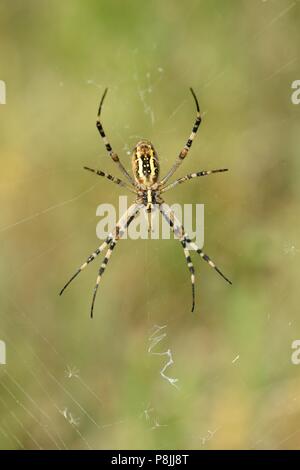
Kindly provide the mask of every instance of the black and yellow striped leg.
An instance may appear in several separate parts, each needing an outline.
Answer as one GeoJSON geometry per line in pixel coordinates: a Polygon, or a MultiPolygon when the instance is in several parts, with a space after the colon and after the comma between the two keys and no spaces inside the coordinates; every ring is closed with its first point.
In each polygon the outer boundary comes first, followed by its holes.
{"type": "Polygon", "coordinates": [[[118,222],[114,230],[98,248],[87,258],[86,262],[82,264],[61,290],[59,295],[61,295],[73,280],[80,274],[82,270],[86,268],[89,263],[91,262],[117,237],[120,232],[123,234],[124,233],[123,228],[127,224],[127,220],[131,218],[142,206],[142,205],[134,203],[128,209],[123,215],[118,222]]]}
{"type": "Polygon", "coordinates": [[[132,178],[122,164],[117,154],[113,151],[111,146],[107,138],[100,120],[101,111],[104,100],[107,93],[108,89],[106,88],[100,102],[97,118],[96,125],[102,139],[105,145],[107,151],[111,157],[114,162],[117,163],[120,170],[133,185],[135,183],[134,182],[132,178]]]}
{"type": "Polygon", "coordinates": [[[181,243],[183,247],[185,256],[189,271],[190,271],[192,288],[192,307],[191,312],[193,312],[195,307],[195,272],[193,264],[191,258],[189,250],[187,248],[186,242],[183,240],[181,240],[181,243]]]}
{"type": "Polygon", "coordinates": [[[130,185],[124,182],[120,179],[100,170],[96,170],[85,166],[84,169],[94,173],[100,176],[104,177],[109,180],[118,185],[127,189],[133,193],[136,194],[136,192],[134,188],[130,185]]]}
{"type": "Polygon", "coordinates": [[[160,190],[161,193],[165,192],[182,183],[191,179],[202,176],[206,176],[211,174],[223,172],[228,171],[228,169],[217,169],[215,170],[201,171],[194,173],[189,174],[176,180],[176,181],[161,189],[160,190]]]}
{"type": "Polygon", "coordinates": [[[181,235],[182,239],[184,239],[187,245],[187,247],[190,247],[195,251],[213,268],[217,271],[220,276],[230,284],[232,284],[232,283],[221,271],[207,255],[199,248],[195,242],[191,241],[189,236],[188,235],[184,230],[183,226],[177,218],[175,214],[168,205],[164,204],[163,203],[164,208],[168,210],[172,215],[172,216],[174,223],[174,229],[181,235]]]}
{"type": "Polygon", "coordinates": [[[179,239],[183,248],[185,257],[189,271],[191,276],[192,294],[192,307],[191,311],[193,312],[195,307],[195,272],[193,264],[191,258],[190,253],[187,247],[187,243],[182,235],[181,231],[174,222],[173,211],[168,212],[164,209],[165,204],[160,205],[160,211],[170,226],[174,233],[179,239]]]}
{"type": "Polygon", "coordinates": [[[189,236],[185,236],[185,239],[187,243],[187,245],[194,249],[214,270],[226,281],[230,284],[232,285],[232,281],[229,280],[215,264],[210,258],[207,254],[206,254],[193,242],[187,237],[189,236]]]}
{"type": "Polygon", "coordinates": [[[80,274],[82,270],[86,268],[88,264],[94,260],[109,244],[111,241],[113,237],[113,235],[109,235],[106,239],[102,244],[102,245],[97,248],[87,259],[86,262],[81,265],[75,273],[64,286],[61,290],[59,294],[59,295],[63,295],[62,294],[72,281],[80,274]]]}
{"type": "Polygon", "coordinates": [[[181,164],[187,155],[191,147],[201,122],[200,108],[198,100],[193,89],[191,87],[190,90],[195,101],[197,113],[196,115],[196,119],[190,135],[184,147],[179,154],[174,164],[164,178],[162,179],[161,184],[164,185],[175,172],[181,164]]]}
{"type": "Polygon", "coordinates": [[[104,273],[112,253],[117,243],[122,237],[126,230],[134,219],[138,214],[142,206],[138,205],[135,212],[130,214],[127,218],[126,223],[118,228],[118,224],[116,227],[115,236],[110,243],[106,254],[100,267],[97,278],[96,283],[94,290],[91,308],[91,318],[93,318],[93,311],[97,293],[101,278],[104,273]]]}
{"type": "Polygon", "coordinates": [[[111,255],[116,245],[116,241],[113,241],[109,246],[108,250],[99,270],[97,278],[95,288],[94,286],[94,290],[91,308],[91,318],[93,318],[93,314],[94,306],[98,289],[101,278],[104,272],[109,261],[111,255]]]}
{"type": "Polygon", "coordinates": [[[230,284],[232,283],[221,271],[209,257],[199,248],[195,242],[191,241],[188,235],[185,231],[183,226],[177,218],[175,214],[167,204],[164,203],[160,205],[160,210],[164,217],[168,220],[170,225],[173,229],[175,235],[178,236],[181,242],[184,241],[187,248],[191,248],[195,251],[213,268],[214,268],[217,273],[225,280],[230,284]]]}

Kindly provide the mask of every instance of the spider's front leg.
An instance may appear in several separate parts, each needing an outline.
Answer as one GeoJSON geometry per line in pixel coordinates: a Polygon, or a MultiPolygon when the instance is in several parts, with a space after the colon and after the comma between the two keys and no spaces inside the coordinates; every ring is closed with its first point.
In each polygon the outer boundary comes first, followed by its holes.
{"type": "Polygon", "coordinates": [[[183,248],[186,261],[188,268],[190,272],[192,289],[192,307],[191,311],[194,312],[195,302],[195,272],[193,264],[191,258],[190,253],[187,247],[187,243],[184,237],[184,229],[180,224],[176,224],[175,219],[175,214],[168,205],[163,202],[159,205],[159,209],[162,215],[168,223],[173,231],[175,236],[177,236],[180,241],[183,248]]]}
{"type": "MultiPolygon", "coordinates": [[[[170,225],[174,233],[174,235],[178,237],[184,249],[185,247],[188,255],[189,257],[189,253],[187,248],[190,247],[194,250],[213,268],[217,271],[220,276],[230,284],[232,283],[221,271],[209,257],[199,248],[195,242],[192,242],[189,236],[185,231],[184,227],[177,218],[174,212],[166,203],[160,204],[160,210],[162,214],[167,221],[170,225]]],[[[192,281],[193,285],[193,280],[192,276],[194,273],[194,269],[190,257],[188,259],[186,255],[189,268],[192,268],[192,270],[190,269],[192,281]],[[189,265],[190,261],[191,265],[189,265]]],[[[194,299],[193,304],[194,306],[194,299]]]]}
{"type": "Polygon", "coordinates": [[[96,283],[94,290],[91,308],[91,318],[93,318],[93,314],[94,306],[99,285],[101,278],[105,271],[107,265],[114,249],[118,241],[120,240],[131,223],[138,214],[143,205],[135,203],[131,206],[121,218],[117,224],[114,231],[114,235],[109,243],[109,247],[98,272],[96,283]]]}
{"type": "Polygon", "coordinates": [[[65,290],[69,285],[81,272],[83,270],[103,251],[112,243],[124,226],[130,221],[129,224],[134,219],[130,220],[137,212],[142,206],[134,202],[123,215],[118,222],[113,232],[109,234],[105,241],[96,249],[78,269],[61,290],[59,295],[62,295],[65,290]]]}

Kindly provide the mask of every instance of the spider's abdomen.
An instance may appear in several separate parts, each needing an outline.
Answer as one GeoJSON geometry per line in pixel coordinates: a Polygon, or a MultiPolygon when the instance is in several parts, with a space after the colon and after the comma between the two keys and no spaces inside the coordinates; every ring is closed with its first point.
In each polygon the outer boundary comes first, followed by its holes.
{"type": "Polygon", "coordinates": [[[137,183],[147,186],[150,186],[157,182],[159,174],[159,163],[157,154],[152,144],[148,141],[140,141],[136,146],[133,153],[132,158],[132,166],[134,177],[137,183]]]}

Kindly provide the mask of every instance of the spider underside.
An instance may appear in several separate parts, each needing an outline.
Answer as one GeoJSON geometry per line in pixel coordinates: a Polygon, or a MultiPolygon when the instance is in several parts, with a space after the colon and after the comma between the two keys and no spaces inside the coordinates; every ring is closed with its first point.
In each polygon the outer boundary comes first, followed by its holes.
{"type": "Polygon", "coordinates": [[[195,303],[195,280],[194,269],[189,250],[193,249],[230,284],[231,282],[202,250],[191,240],[173,211],[164,201],[161,195],[177,185],[194,178],[227,171],[229,169],[219,169],[192,173],[178,179],[172,183],[166,184],[187,156],[201,122],[200,107],[194,91],[190,88],[197,110],[196,119],[189,138],[179,154],[173,165],[165,176],[159,181],[159,173],[160,169],[158,156],[151,142],[147,140],[142,140],[135,145],[132,155],[132,169],[133,177],[129,174],[122,164],[118,156],[113,150],[107,138],[100,120],[101,110],[107,91],[105,90],[100,103],[97,118],[96,125],[107,151],[112,159],[116,163],[126,179],[126,182],[100,170],[85,167],[83,168],[105,178],[125,188],[135,194],[136,198],[134,202],[123,215],[118,222],[115,228],[106,239],[87,259],[65,285],[60,292],[60,296],[78,274],[103,251],[107,250],[99,270],[94,290],[91,308],[91,317],[93,317],[94,305],[100,281],[115,247],[130,224],[144,207],[149,214],[149,228],[151,228],[151,212],[157,208],[168,223],[182,246],[190,274],[192,287],[192,311],[194,311],[195,303]]]}

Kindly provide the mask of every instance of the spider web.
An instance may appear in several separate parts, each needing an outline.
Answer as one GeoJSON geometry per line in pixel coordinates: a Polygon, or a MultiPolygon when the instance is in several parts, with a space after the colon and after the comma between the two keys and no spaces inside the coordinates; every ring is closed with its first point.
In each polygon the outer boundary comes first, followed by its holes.
{"type": "MultiPolygon", "coordinates": [[[[117,328],[118,340],[111,333],[117,326],[117,320],[105,314],[111,302],[114,306],[123,281],[118,274],[113,279],[118,288],[115,292],[108,279],[113,270],[120,270],[118,263],[119,250],[114,255],[115,259],[109,267],[98,304],[102,304],[96,326],[83,326],[89,305],[82,300],[84,293],[89,291],[93,277],[80,278],[73,290],[74,316],[66,311],[67,318],[59,317],[58,312],[63,312],[62,299],[53,301],[69,270],[88,253],[88,246],[79,240],[83,230],[92,233],[95,225],[95,214],[82,215],[72,231],[57,224],[51,243],[34,249],[27,244],[20,261],[12,255],[26,234],[39,229],[50,230],[57,212],[62,219],[68,211],[75,212],[79,201],[87,208],[95,202],[95,192],[102,186],[101,182],[78,183],[77,163],[69,170],[64,168],[61,172],[75,175],[77,189],[69,188],[67,198],[62,198],[59,192],[48,191],[47,204],[40,205],[38,198],[29,201],[27,213],[20,217],[10,217],[5,209],[0,231],[3,243],[1,340],[5,340],[8,364],[0,366],[0,402],[1,406],[0,439],[2,448],[44,449],[144,447],[213,448],[232,446],[254,448],[282,448],[297,447],[300,430],[297,420],[299,413],[296,368],[289,364],[289,342],[277,347],[266,346],[261,362],[269,374],[269,381],[256,389],[247,372],[254,351],[237,339],[231,347],[217,325],[217,313],[209,311],[213,304],[209,303],[206,310],[195,320],[170,291],[173,282],[156,277],[164,263],[182,287],[178,294],[189,304],[189,284],[183,257],[178,246],[178,257],[172,259],[173,249],[160,242],[128,243],[129,255],[120,249],[123,265],[133,256],[141,266],[129,274],[136,289],[129,298],[123,295],[124,311],[133,302],[130,337],[117,328]],[[252,386],[258,402],[254,421],[248,417],[253,411],[250,403],[238,404],[244,389],[252,386]],[[233,380],[224,392],[224,408],[218,408],[218,401],[228,380],[233,380]],[[279,359],[277,369],[265,366],[274,355],[279,359]],[[73,243],[74,255],[64,262],[64,254],[73,243]],[[273,405],[265,409],[259,402],[267,396],[273,405]],[[278,373],[289,367],[294,367],[292,376],[278,373]],[[129,395],[127,408],[122,408],[121,403],[125,394],[129,395]],[[36,285],[24,285],[27,279],[38,278],[36,285]],[[137,381],[132,384],[126,384],[126,373],[137,381]],[[105,333],[111,336],[111,343],[104,340],[105,333]],[[63,343],[69,338],[70,350],[63,343]],[[51,287],[47,292],[44,283],[49,283],[51,287]],[[232,415],[226,414],[227,403],[232,415]],[[81,307],[76,308],[77,297],[81,307]],[[242,429],[242,442],[238,439],[242,429]],[[91,328],[98,329],[97,336],[91,328]]],[[[126,83],[117,81],[111,91],[111,108],[116,110],[117,102],[112,93],[122,96],[127,85],[131,87],[145,119],[141,128],[148,129],[154,142],[172,140],[175,135],[184,142],[187,135],[180,125],[182,113],[192,114],[188,97],[174,100],[171,109],[163,110],[156,101],[161,87],[167,87],[169,75],[168,64],[153,60],[151,64],[145,65],[142,51],[134,49],[129,52],[132,62],[126,83]]],[[[250,46],[261,38],[287,27],[283,21],[298,9],[297,2],[257,2],[257,13],[269,3],[269,14],[257,32],[246,37],[242,43],[244,56],[254,62],[250,46]]],[[[286,338],[294,339],[300,328],[290,311],[283,323],[281,313],[285,310],[287,296],[283,291],[277,312],[263,311],[261,321],[273,335],[280,333],[286,338]]],[[[118,141],[115,145],[120,154],[127,155],[137,139],[146,136],[131,131],[132,124],[121,125],[121,118],[117,118],[110,127],[108,134],[116,136],[118,141]]],[[[232,58],[223,69],[203,72],[201,84],[197,89],[202,96],[218,86],[234,71],[235,62],[232,58]]],[[[296,51],[274,67],[264,78],[266,89],[288,72],[299,72],[296,51]]],[[[283,261],[292,264],[299,259],[299,247],[293,235],[286,240],[277,240],[283,261]]],[[[103,83],[90,75],[81,80],[82,94],[103,89],[103,83]]],[[[232,107],[237,109],[254,92],[250,85],[234,97],[232,107]]],[[[54,163],[51,169],[42,169],[38,176],[46,184],[58,176],[54,163]]],[[[237,313],[227,311],[226,333],[231,334],[238,321],[237,313]]],[[[174,161],[174,153],[163,150],[165,170],[174,161]]],[[[201,149],[203,156],[213,146],[204,139],[201,149]]],[[[182,73],[181,82],[190,85],[188,70],[182,73]]],[[[71,86],[65,78],[57,84],[62,90],[71,86]]],[[[195,7],[182,20],[186,29],[195,7]]],[[[196,164],[195,159],[185,165],[184,174],[196,164]]],[[[216,10],[212,16],[217,28],[220,13],[216,10]]],[[[21,183],[29,190],[33,181],[29,178],[21,183]]],[[[220,128],[213,134],[216,142],[223,133],[220,128]]],[[[202,114],[210,118],[210,109],[202,109],[202,114]]],[[[97,151],[92,158],[100,168],[97,151]]],[[[215,201],[220,202],[220,195],[216,190],[215,201]]],[[[200,301],[206,295],[202,287],[200,301]]],[[[116,194],[112,188],[108,196],[116,194]]],[[[201,266],[200,279],[205,267],[201,266]]]]}

